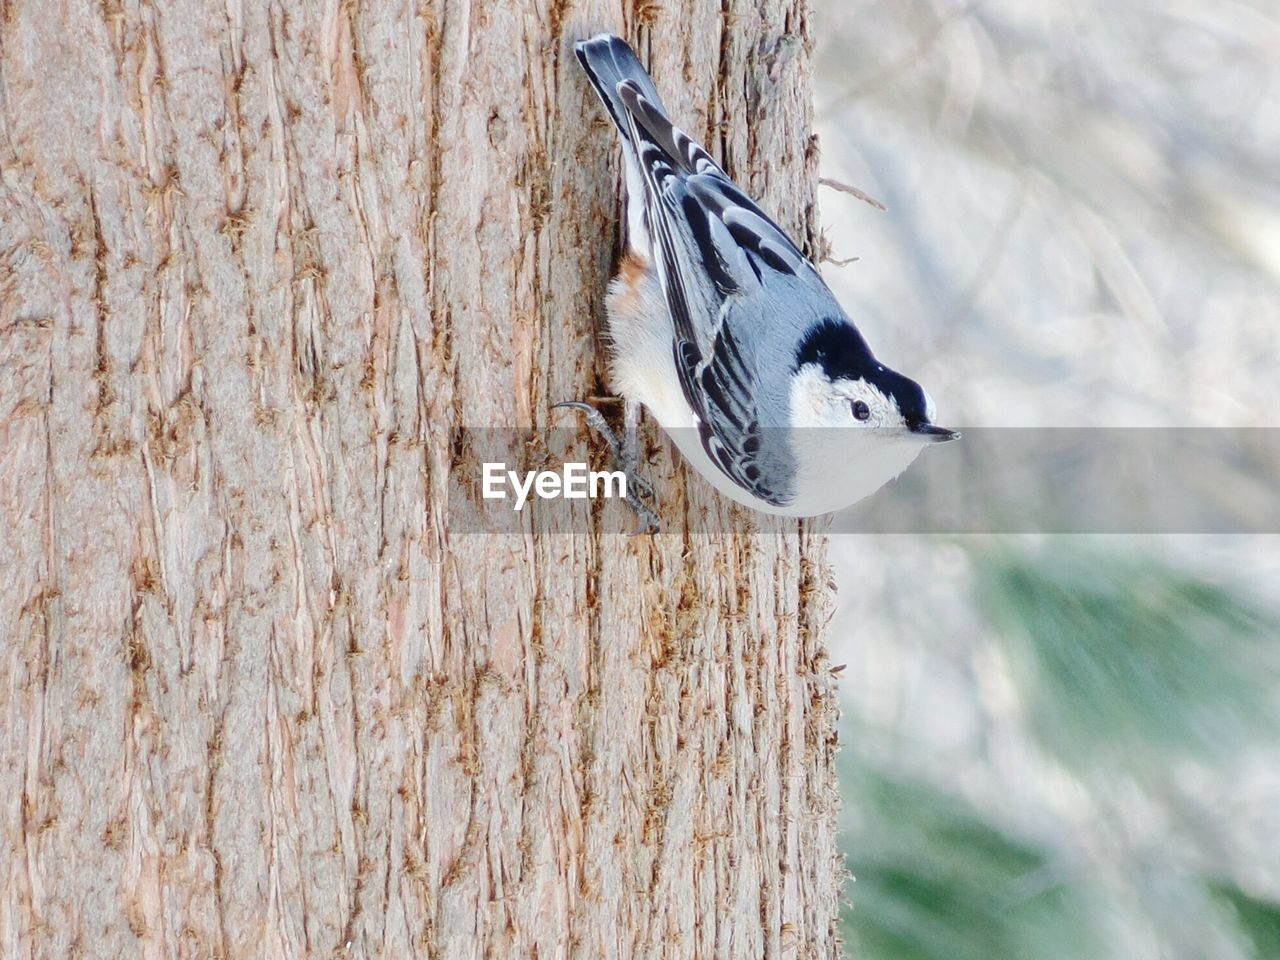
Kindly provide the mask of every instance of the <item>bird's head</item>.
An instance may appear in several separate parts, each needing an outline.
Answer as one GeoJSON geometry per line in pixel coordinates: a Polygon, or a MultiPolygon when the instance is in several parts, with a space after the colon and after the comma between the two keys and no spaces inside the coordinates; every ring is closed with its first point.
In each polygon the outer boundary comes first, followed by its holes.
{"type": "Polygon", "coordinates": [[[930,396],[918,383],[882,364],[873,356],[855,326],[842,319],[830,319],[815,326],[798,347],[790,383],[791,422],[794,429],[848,427],[869,432],[868,437],[917,443],[940,442],[957,438],[959,433],[934,424],[935,407],[930,396]]]}

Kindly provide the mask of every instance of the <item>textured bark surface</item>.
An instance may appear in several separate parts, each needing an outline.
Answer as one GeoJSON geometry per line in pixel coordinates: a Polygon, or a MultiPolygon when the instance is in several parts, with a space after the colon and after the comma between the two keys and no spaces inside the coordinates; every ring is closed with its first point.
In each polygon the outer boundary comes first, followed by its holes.
{"type": "Polygon", "coordinates": [[[740,535],[688,535],[689,517],[730,509],[650,430],[667,532],[659,536],[457,536],[446,521],[451,426],[549,424],[549,403],[602,390],[597,327],[616,234],[618,159],[613,134],[579,73],[570,42],[606,27],[638,40],[673,111],[799,237],[815,240],[806,9],[803,0],[612,4],[426,0],[416,3],[6,2],[0,22],[0,630],[0,954],[6,957],[835,957],[834,704],[820,635],[827,591],[822,536],[736,514],[740,535]]]}

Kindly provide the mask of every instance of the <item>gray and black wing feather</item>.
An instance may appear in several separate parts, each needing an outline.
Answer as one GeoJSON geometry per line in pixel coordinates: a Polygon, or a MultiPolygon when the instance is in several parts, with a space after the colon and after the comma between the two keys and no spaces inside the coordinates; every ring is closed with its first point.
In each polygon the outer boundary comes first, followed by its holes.
{"type": "Polygon", "coordinates": [[[729,178],[700,145],[676,128],[639,85],[627,80],[616,86],[628,120],[628,137],[637,154],[645,186],[645,205],[655,261],[674,329],[673,354],[682,390],[696,417],[701,442],[709,457],[730,479],[760,499],[776,505],[788,500],[788,476],[762,468],[763,436],[760,405],[761,391],[755,375],[755,346],[762,334],[760,287],[767,271],[790,276],[814,269],[787,236],[729,178]]]}

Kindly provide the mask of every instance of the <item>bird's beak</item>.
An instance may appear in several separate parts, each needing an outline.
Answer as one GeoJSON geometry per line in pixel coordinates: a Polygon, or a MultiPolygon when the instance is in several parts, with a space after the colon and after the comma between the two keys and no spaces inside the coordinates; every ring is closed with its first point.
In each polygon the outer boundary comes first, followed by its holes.
{"type": "Polygon", "coordinates": [[[951,441],[960,438],[961,434],[957,431],[934,425],[925,421],[919,421],[908,425],[908,430],[920,439],[925,441],[934,443],[951,441]]]}

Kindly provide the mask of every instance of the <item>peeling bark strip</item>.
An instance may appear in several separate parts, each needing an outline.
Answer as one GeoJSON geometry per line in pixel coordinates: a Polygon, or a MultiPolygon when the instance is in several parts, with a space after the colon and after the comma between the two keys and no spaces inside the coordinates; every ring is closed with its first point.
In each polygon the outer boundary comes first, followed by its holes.
{"type": "Polygon", "coordinates": [[[571,41],[608,27],[637,39],[673,111],[785,225],[816,241],[804,0],[624,4],[576,2],[286,3],[8,0],[0,24],[0,636],[1,956],[28,957],[834,957],[838,875],[834,844],[833,699],[820,637],[827,592],[821,535],[682,536],[684,516],[732,509],[682,469],[662,438],[649,434],[668,532],[658,537],[456,537],[442,527],[453,426],[547,426],[550,403],[601,390],[597,323],[611,262],[619,177],[615,142],[570,53],[571,41]]]}

